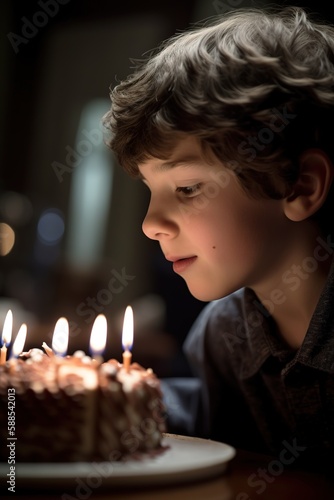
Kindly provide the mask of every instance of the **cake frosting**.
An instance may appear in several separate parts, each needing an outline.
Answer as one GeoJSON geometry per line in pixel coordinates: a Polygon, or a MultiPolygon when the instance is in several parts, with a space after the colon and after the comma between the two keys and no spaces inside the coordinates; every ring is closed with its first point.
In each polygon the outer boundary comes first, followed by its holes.
{"type": "MultiPolygon", "coordinates": [[[[1,441],[5,443],[7,436],[7,409],[9,388],[12,395],[15,390],[15,412],[16,460],[23,462],[59,461],[64,462],[99,460],[116,460],[161,449],[162,434],[165,430],[164,413],[159,380],[151,369],[145,369],[137,363],[132,363],[128,371],[116,360],[112,359],[106,362],[93,359],[78,350],[73,356],[60,357],[46,354],[41,349],[33,349],[21,355],[19,359],[13,359],[0,366],[0,429],[1,441]]],[[[3,447],[0,452],[0,461],[7,460],[6,454],[7,450],[3,447]]]]}

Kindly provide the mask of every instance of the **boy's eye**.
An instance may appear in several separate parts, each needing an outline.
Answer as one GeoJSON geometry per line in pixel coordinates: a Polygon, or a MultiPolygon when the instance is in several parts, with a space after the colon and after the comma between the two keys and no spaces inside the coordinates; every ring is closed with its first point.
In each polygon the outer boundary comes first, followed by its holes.
{"type": "Polygon", "coordinates": [[[179,187],[176,188],[176,192],[178,192],[183,194],[188,197],[196,196],[195,195],[199,192],[201,188],[201,184],[196,184],[191,186],[179,187]]]}

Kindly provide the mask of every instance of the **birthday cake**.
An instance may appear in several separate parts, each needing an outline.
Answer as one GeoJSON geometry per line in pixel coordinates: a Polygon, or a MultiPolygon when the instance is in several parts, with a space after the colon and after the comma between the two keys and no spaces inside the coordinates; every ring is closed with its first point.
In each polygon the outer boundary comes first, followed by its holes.
{"type": "MultiPolygon", "coordinates": [[[[82,351],[78,351],[71,356],[49,356],[39,349],[33,349],[17,358],[0,365],[0,432],[1,442],[15,445],[16,462],[37,462],[112,461],[149,453],[153,454],[161,449],[162,434],[165,430],[164,412],[159,380],[153,372],[133,362],[128,370],[116,360],[102,362],[85,355],[82,351]]],[[[0,461],[7,461],[9,448],[3,445],[0,450],[0,461]]]]}

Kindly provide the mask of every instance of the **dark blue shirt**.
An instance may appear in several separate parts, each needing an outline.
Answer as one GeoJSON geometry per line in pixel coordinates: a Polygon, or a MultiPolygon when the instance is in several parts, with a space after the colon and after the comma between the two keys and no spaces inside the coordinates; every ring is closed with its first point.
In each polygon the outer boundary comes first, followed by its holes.
{"type": "Polygon", "coordinates": [[[287,443],[294,443],[305,457],[331,456],[334,449],[334,272],[332,268],[301,347],[297,350],[290,349],[276,332],[274,322],[269,314],[261,305],[253,291],[247,288],[238,291],[225,298],[212,302],[206,306],[191,329],[185,343],[184,348],[198,381],[198,386],[193,380],[191,390],[194,398],[180,396],[170,413],[170,423],[173,431],[173,423],[177,421],[178,431],[222,441],[239,448],[274,454],[279,453],[287,443]]]}

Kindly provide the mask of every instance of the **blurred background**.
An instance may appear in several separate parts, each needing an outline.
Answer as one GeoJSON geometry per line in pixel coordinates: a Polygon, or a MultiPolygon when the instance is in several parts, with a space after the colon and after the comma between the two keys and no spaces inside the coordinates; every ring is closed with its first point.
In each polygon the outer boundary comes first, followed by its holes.
{"type": "MultiPolygon", "coordinates": [[[[182,278],[174,274],[169,263],[163,258],[157,243],[147,239],[140,230],[148,202],[148,193],[145,187],[127,177],[104,144],[101,116],[110,108],[109,89],[131,72],[136,61],[167,38],[197,22],[235,8],[258,7],[273,2],[238,0],[211,1],[197,0],[116,0],[41,0],[35,1],[5,0],[0,3],[0,62],[1,66],[0,125],[0,333],[8,309],[12,309],[14,318],[13,339],[23,321],[29,326],[25,348],[40,347],[43,341],[50,345],[54,326],[59,317],[65,316],[70,323],[69,354],[78,348],[88,352],[90,333],[95,317],[102,312],[108,319],[108,339],[105,356],[121,359],[121,334],[124,311],[128,304],[133,305],[135,326],[133,359],[154,369],[160,377],[189,375],[189,368],[180,348],[191,325],[205,304],[191,297],[182,278]]],[[[279,4],[303,6],[329,19],[330,4],[325,2],[279,2],[279,4]]]]}

